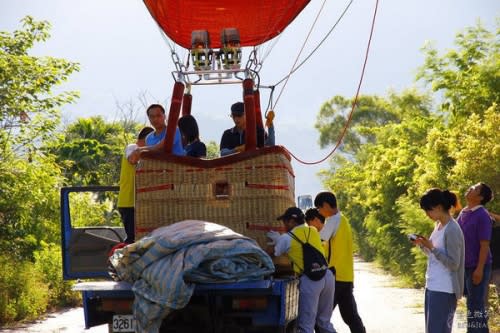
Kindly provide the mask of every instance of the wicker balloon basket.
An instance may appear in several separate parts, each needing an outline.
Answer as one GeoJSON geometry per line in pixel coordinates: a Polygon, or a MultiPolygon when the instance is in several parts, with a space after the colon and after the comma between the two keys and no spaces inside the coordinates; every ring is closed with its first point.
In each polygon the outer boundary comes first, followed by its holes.
{"type": "MultiPolygon", "coordinates": [[[[136,207],[135,211],[136,239],[140,238],[158,227],[189,219],[205,220],[226,226],[239,233],[254,239],[264,249],[269,241],[265,235],[269,230],[285,231],[281,222],[275,219],[287,208],[295,205],[294,196],[294,175],[288,154],[284,148],[275,146],[229,156],[212,160],[204,160],[187,157],[167,156],[157,159],[145,159],[140,162],[136,170],[136,207]]],[[[278,257],[276,265],[288,265],[288,260],[278,257]]]]}

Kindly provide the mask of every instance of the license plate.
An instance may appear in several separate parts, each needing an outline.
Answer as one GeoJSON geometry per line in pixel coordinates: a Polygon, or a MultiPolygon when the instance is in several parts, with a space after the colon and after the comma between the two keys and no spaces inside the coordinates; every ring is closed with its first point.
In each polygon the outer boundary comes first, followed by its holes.
{"type": "Polygon", "coordinates": [[[113,316],[112,327],[112,332],[135,332],[135,320],[132,315],[115,315],[113,316]]]}

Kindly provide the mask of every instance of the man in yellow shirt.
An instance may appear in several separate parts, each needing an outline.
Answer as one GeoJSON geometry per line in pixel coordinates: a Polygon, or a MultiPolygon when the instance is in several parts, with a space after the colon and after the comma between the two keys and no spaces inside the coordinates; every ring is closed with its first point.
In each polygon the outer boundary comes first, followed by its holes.
{"type": "Polygon", "coordinates": [[[311,280],[306,274],[303,274],[304,264],[304,258],[302,246],[297,240],[292,238],[289,233],[291,233],[303,243],[308,243],[324,255],[324,252],[318,231],[314,228],[309,226],[305,223],[303,211],[296,207],[290,207],[277,219],[282,220],[287,232],[279,236],[269,232],[268,235],[275,243],[274,250],[274,255],[277,256],[287,253],[296,274],[300,276],[299,291],[299,304],[297,324],[299,333],[312,333],[316,324],[321,333],[336,333],[335,329],[330,321],[332,316],[333,308],[333,298],[335,289],[334,280],[334,276],[330,270],[326,270],[326,274],[319,280],[315,281],[311,280]]]}
{"type": "Polygon", "coordinates": [[[118,200],[117,207],[122,219],[126,234],[126,239],[123,241],[128,244],[133,243],[135,239],[134,205],[135,201],[135,165],[137,162],[130,159],[132,152],[137,148],[145,145],[145,139],[148,134],[154,131],[154,129],[150,127],[144,127],[139,134],[136,143],[128,145],[125,149],[125,153],[122,157],[120,175],[118,200]]]}
{"type": "Polygon", "coordinates": [[[320,214],[324,216],[326,220],[324,225],[320,232],[321,239],[327,242],[326,249],[326,256],[329,266],[334,268],[336,272],[336,276],[334,302],[334,308],[338,304],[343,321],[349,326],[351,333],[365,333],[366,331],[358,312],[353,293],[353,281],[354,277],[353,260],[353,247],[351,227],[346,217],[341,213],[337,207],[337,201],[335,195],[330,192],[321,192],[315,197],[314,204],[320,214]]]}

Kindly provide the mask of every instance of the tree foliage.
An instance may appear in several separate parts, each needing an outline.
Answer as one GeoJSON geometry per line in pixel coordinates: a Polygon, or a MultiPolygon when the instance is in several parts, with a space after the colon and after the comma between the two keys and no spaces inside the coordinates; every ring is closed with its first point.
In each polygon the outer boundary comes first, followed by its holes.
{"type": "Polygon", "coordinates": [[[206,159],[213,159],[219,157],[220,152],[219,145],[214,141],[210,141],[206,143],[207,153],[206,159]]]}
{"type": "MultiPolygon", "coordinates": [[[[330,169],[320,172],[325,185],[338,194],[340,206],[352,222],[360,254],[369,259],[375,258],[392,272],[405,276],[417,286],[423,283],[426,258],[411,246],[406,237],[410,233],[429,235],[433,228],[433,222],[426,217],[418,206],[419,197],[430,187],[448,188],[460,195],[471,184],[481,181],[488,183],[497,194],[500,189],[499,169],[500,161],[500,139],[497,126],[500,122],[499,97],[500,91],[499,34],[494,35],[479,25],[467,29],[457,35],[455,49],[448,51],[443,55],[429,45],[424,48],[425,62],[418,72],[417,79],[430,85],[430,91],[422,93],[414,89],[399,93],[391,92],[385,97],[375,96],[362,96],[354,113],[349,131],[342,141],[341,152],[332,158],[330,169]],[[438,100],[437,105],[433,104],[431,96],[438,100]]],[[[336,96],[323,105],[318,116],[316,126],[320,132],[320,143],[323,147],[337,142],[351,108],[352,101],[341,96],[336,96]]],[[[498,211],[498,201],[491,204],[492,211],[498,211]]]]}
{"type": "Polygon", "coordinates": [[[44,141],[50,139],[54,130],[59,123],[60,113],[59,109],[62,105],[73,102],[79,94],[75,92],[62,92],[55,95],[53,88],[67,80],[70,75],[79,69],[78,64],[62,59],[58,59],[51,57],[39,57],[31,56],[29,52],[36,42],[42,42],[48,39],[50,24],[45,21],[38,22],[28,16],[22,20],[24,29],[9,33],[4,31],[0,31],[0,158],[5,158],[11,154],[33,154],[35,149],[44,141]]]}
{"type": "Polygon", "coordinates": [[[22,20],[24,29],[12,33],[0,32],[0,235],[0,252],[10,252],[16,259],[32,258],[32,254],[40,245],[40,241],[55,242],[59,239],[58,226],[54,219],[58,214],[58,187],[62,180],[59,167],[51,156],[44,155],[38,148],[43,144],[53,139],[55,129],[59,124],[59,107],[74,100],[77,94],[73,92],[64,92],[53,94],[53,88],[66,80],[70,74],[79,69],[78,65],[65,60],[48,57],[36,57],[28,54],[36,42],[45,41],[49,36],[49,22],[36,22],[29,16],[22,20]]]}
{"type": "Polygon", "coordinates": [[[495,34],[486,30],[479,22],[476,26],[467,28],[462,32],[458,33],[455,40],[456,48],[448,51],[443,55],[439,55],[437,50],[430,44],[424,45],[425,62],[418,72],[417,78],[431,85],[432,91],[443,93],[443,100],[438,107],[452,119],[463,120],[474,114],[482,116],[485,111],[495,103],[498,105],[500,100],[500,45],[499,30],[495,34]]]}
{"type": "Polygon", "coordinates": [[[30,163],[21,159],[11,159],[7,165],[3,165],[0,172],[0,235],[0,252],[7,252],[19,259],[32,259],[32,253],[39,248],[41,241],[58,243],[60,238],[57,220],[59,212],[59,194],[58,189],[61,182],[60,171],[57,165],[49,158],[36,158],[30,163]]]}
{"type": "Polygon", "coordinates": [[[66,128],[60,138],[60,140],[49,147],[49,151],[57,156],[57,162],[63,167],[68,185],[109,185],[118,183],[120,168],[120,161],[124,151],[125,147],[128,143],[135,142],[135,138],[139,130],[139,125],[136,123],[131,126],[133,133],[125,131],[121,123],[115,122],[112,123],[106,122],[101,116],[87,118],[80,118],[66,128]]]}
{"type": "MultiPolygon", "coordinates": [[[[376,138],[374,131],[378,128],[390,124],[399,123],[410,116],[417,115],[424,115],[428,114],[430,100],[428,96],[419,94],[414,90],[408,90],[399,95],[393,92],[389,94],[388,98],[382,98],[378,96],[361,96],[356,106],[356,112],[353,113],[349,129],[342,141],[341,150],[349,154],[356,154],[364,144],[374,143],[376,138]]],[[[324,147],[330,144],[336,144],[343,129],[346,123],[354,101],[341,96],[335,96],[329,101],[323,104],[320,110],[315,127],[320,131],[320,147],[324,147]]]]}
{"type": "Polygon", "coordinates": [[[63,181],[60,168],[53,156],[39,149],[53,140],[55,136],[55,130],[59,124],[60,107],[73,101],[77,96],[77,92],[62,92],[55,94],[53,89],[68,79],[71,74],[78,70],[78,64],[61,59],[31,56],[29,52],[36,42],[42,42],[49,38],[49,23],[36,21],[28,16],[22,20],[24,29],[12,32],[0,32],[0,267],[0,323],[13,320],[37,317],[56,301],[48,294],[57,292],[60,298],[68,294],[69,286],[61,281],[47,282],[54,276],[53,266],[49,265],[59,258],[54,250],[60,248],[59,205],[59,188],[63,181]],[[44,249],[51,248],[50,254],[44,249]],[[66,290],[59,294],[57,290],[66,290]]]}

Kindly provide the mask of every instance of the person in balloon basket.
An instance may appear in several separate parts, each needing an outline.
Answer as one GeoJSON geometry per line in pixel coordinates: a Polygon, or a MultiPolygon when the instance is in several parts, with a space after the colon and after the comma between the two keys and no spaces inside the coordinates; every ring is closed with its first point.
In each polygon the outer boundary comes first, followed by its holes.
{"type": "MultiPolygon", "coordinates": [[[[160,143],[161,141],[165,139],[167,130],[166,121],[165,109],[161,105],[157,104],[152,104],[147,108],[146,112],[149,120],[151,124],[155,129],[155,131],[146,137],[146,146],[153,146],[160,143]]],[[[176,131],[174,137],[174,141],[172,149],[172,154],[181,156],[185,155],[184,149],[183,149],[180,130],[176,126],[176,131]]]]}
{"type": "Polygon", "coordinates": [[[271,239],[274,246],[267,250],[274,256],[279,256],[283,254],[287,254],[292,264],[294,271],[299,277],[299,303],[297,323],[299,333],[312,333],[316,324],[320,333],[332,333],[336,332],[331,321],[333,309],[333,298],[335,286],[333,273],[327,269],[323,249],[318,231],[313,227],[308,226],[305,222],[304,215],[301,209],[294,207],[290,207],[280,216],[276,219],[283,221],[287,233],[281,235],[277,232],[273,231],[267,233],[267,236],[271,239]],[[300,243],[308,243],[322,254],[325,265],[324,268],[324,275],[317,280],[313,280],[308,275],[304,273],[304,246],[300,243]]]}
{"type": "MultiPolygon", "coordinates": [[[[236,153],[241,152],[245,150],[245,135],[246,123],[244,103],[240,102],[237,102],[231,105],[231,117],[235,125],[234,127],[229,129],[225,130],[221,138],[220,145],[220,155],[223,156],[236,153]]],[[[264,129],[261,127],[257,127],[257,147],[264,147],[264,129]]]]}
{"type": "Polygon", "coordinates": [[[188,114],[181,117],[178,121],[178,127],[181,133],[183,143],[186,156],[201,158],[206,158],[207,152],[206,145],[200,140],[199,135],[199,129],[196,120],[193,116],[188,114]]]}
{"type": "MultiPolygon", "coordinates": [[[[141,157],[142,152],[164,151],[164,143],[167,131],[165,110],[161,104],[151,104],[146,110],[148,118],[154,130],[154,131],[147,135],[145,141],[145,145],[134,150],[128,159],[133,163],[137,163],[141,157]]],[[[172,150],[172,155],[185,156],[186,154],[182,144],[181,134],[179,129],[177,126],[176,128],[172,150]]]]}

